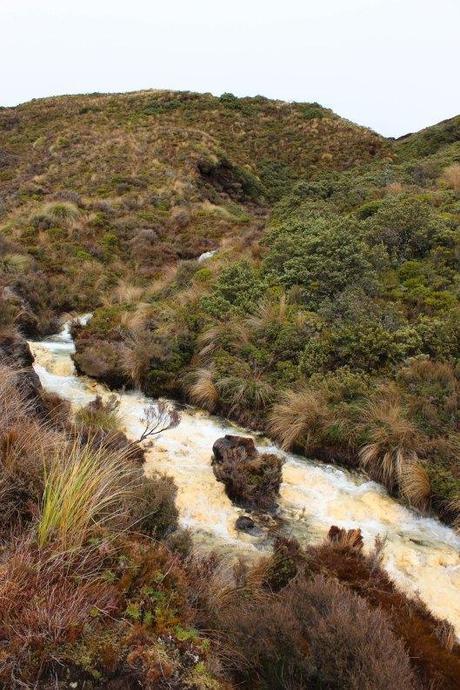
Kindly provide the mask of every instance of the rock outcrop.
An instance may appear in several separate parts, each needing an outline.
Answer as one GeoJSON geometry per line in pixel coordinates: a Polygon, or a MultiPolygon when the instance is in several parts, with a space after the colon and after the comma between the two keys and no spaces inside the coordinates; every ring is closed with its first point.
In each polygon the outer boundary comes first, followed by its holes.
{"type": "Polygon", "coordinates": [[[276,503],[282,479],[282,470],[283,460],[278,455],[257,452],[253,439],[234,435],[226,435],[215,442],[213,446],[213,470],[217,480],[224,483],[227,495],[236,504],[252,510],[273,511],[276,507],[276,503]]]}
{"type": "Polygon", "coordinates": [[[10,331],[0,334],[0,363],[14,369],[17,373],[17,378],[23,393],[27,399],[35,401],[40,397],[42,390],[39,378],[32,366],[34,359],[27,342],[17,331],[10,331]]]}

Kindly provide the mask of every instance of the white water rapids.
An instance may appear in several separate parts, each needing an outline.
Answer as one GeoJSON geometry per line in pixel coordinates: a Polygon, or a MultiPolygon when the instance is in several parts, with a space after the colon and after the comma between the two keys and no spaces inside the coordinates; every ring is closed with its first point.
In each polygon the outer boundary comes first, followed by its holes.
{"type": "MultiPolygon", "coordinates": [[[[371,549],[377,534],[386,539],[383,563],[386,570],[406,592],[419,595],[435,614],[450,621],[460,636],[460,537],[451,529],[432,518],[421,517],[389,497],[382,487],[360,475],[280,451],[268,441],[230,423],[191,408],[182,411],[180,425],[162,433],[147,452],[146,472],[157,470],[173,477],[178,488],[177,502],[182,525],[190,528],[197,546],[222,549],[234,554],[256,555],[268,548],[266,536],[250,536],[235,530],[235,521],[244,511],[234,506],[224,493],[223,485],[215,480],[210,461],[214,441],[226,433],[241,433],[254,436],[258,446],[284,456],[285,460],[279,505],[279,513],[285,524],[284,531],[304,542],[317,542],[324,538],[331,525],[347,528],[361,527],[366,549],[371,549]]],[[[111,393],[107,388],[87,377],[76,375],[71,356],[75,349],[70,333],[70,324],[66,324],[61,332],[40,342],[29,343],[35,359],[34,367],[44,388],[70,401],[75,408],[85,405],[98,394],[106,399],[111,393]]],[[[119,413],[127,435],[134,439],[139,437],[143,427],[140,421],[149,399],[139,392],[119,392],[119,413]]]]}

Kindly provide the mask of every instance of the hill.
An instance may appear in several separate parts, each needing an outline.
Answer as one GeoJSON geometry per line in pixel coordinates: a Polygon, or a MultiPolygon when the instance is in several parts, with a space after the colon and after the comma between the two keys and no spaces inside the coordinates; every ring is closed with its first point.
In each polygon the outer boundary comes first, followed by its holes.
{"type": "Polygon", "coordinates": [[[150,279],[167,263],[192,258],[218,245],[222,238],[260,232],[269,205],[295,178],[325,169],[345,169],[384,154],[388,147],[380,136],[343,120],[317,104],[291,104],[260,98],[237,99],[228,93],[218,98],[208,95],[168,92],[143,92],[123,95],[95,95],[44,99],[0,111],[0,162],[2,238],[9,243],[9,269],[17,276],[15,293],[32,306],[34,326],[22,320],[23,328],[47,330],[54,311],[94,308],[101,294],[112,288],[117,278],[135,275],[150,279]],[[34,270],[34,296],[29,293],[27,283],[21,276],[34,270]]]}
{"type": "Polygon", "coordinates": [[[460,141],[460,115],[452,118],[442,121],[419,132],[405,135],[397,139],[396,144],[396,148],[400,157],[404,159],[417,158],[423,156],[428,156],[434,154],[443,148],[449,145],[460,141]]]}
{"type": "MultiPolygon", "coordinates": [[[[303,546],[292,538],[274,537],[273,553],[252,566],[192,553],[189,533],[179,528],[175,485],[169,478],[141,471],[145,449],[123,435],[116,401],[96,399],[74,414],[62,400],[41,390],[24,337],[54,332],[65,312],[94,312],[89,324],[73,327],[77,370],[117,388],[122,386],[190,403],[268,434],[286,449],[362,471],[415,510],[460,526],[460,344],[459,315],[460,145],[457,118],[396,141],[387,140],[314,104],[169,92],[142,92],[133,94],[72,96],[39,100],[0,111],[0,638],[0,681],[5,687],[186,688],[201,690],[243,688],[457,688],[460,661],[453,626],[434,617],[421,602],[403,595],[381,568],[383,539],[364,554],[361,530],[332,527],[324,544],[303,546]]],[[[256,457],[246,473],[250,490],[264,486],[262,467],[256,457]]],[[[162,423],[178,423],[163,405],[162,423]]]]}

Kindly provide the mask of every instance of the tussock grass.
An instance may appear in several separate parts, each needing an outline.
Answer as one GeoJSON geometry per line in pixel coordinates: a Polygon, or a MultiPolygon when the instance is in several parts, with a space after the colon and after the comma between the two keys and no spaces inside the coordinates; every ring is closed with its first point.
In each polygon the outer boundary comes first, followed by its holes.
{"type": "Polygon", "coordinates": [[[219,400],[219,392],[214,379],[214,374],[211,368],[201,368],[192,372],[189,376],[185,386],[187,394],[192,402],[201,407],[211,412],[215,410],[219,400]]]}
{"type": "Polygon", "coordinates": [[[45,205],[42,209],[39,214],[35,214],[32,219],[33,222],[39,225],[61,226],[67,228],[72,228],[80,216],[80,212],[76,205],[70,202],[61,201],[63,202],[53,202],[45,205]]]}
{"type": "Polygon", "coordinates": [[[42,548],[53,541],[64,551],[76,549],[86,541],[94,529],[118,518],[124,513],[124,505],[132,490],[134,476],[132,468],[125,462],[120,452],[114,453],[87,444],[83,446],[78,439],[70,447],[66,447],[54,457],[50,469],[46,472],[43,497],[37,529],[38,544],[42,548]]]}
{"type": "Polygon", "coordinates": [[[114,302],[116,303],[130,305],[137,304],[144,294],[144,288],[134,285],[122,280],[111,293],[110,298],[106,298],[107,306],[114,302]]]}
{"type": "Polygon", "coordinates": [[[247,322],[250,327],[257,332],[262,331],[268,327],[275,325],[283,325],[287,323],[289,319],[290,312],[285,293],[283,293],[278,300],[264,300],[253,315],[247,318],[247,322]]]}
{"type": "Polygon", "coordinates": [[[20,384],[19,378],[20,372],[4,365],[0,364],[0,417],[2,425],[2,431],[4,432],[25,419],[32,408],[32,403],[27,400],[25,393],[20,384]]]}
{"type": "Polygon", "coordinates": [[[393,399],[370,403],[364,413],[364,426],[371,441],[360,449],[359,456],[361,465],[370,475],[374,479],[383,483],[389,491],[399,490],[401,496],[407,500],[412,506],[422,509],[428,508],[431,491],[429,476],[419,459],[418,453],[421,448],[421,440],[419,431],[415,426],[406,416],[404,411],[398,401],[393,399]]]}
{"type": "Polygon", "coordinates": [[[299,444],[307,449],[318,444],[323,436],[330,422],[330,416],[325,398],[319,391],[314,391],[308,388],[304,388],[299,391],[288,391],[282,396],[281,401],[275,404],[269,416],[269,430],[281,444],[283,449],[287,450],[299,444]]]}
{"type": "Polygon", "coordinates": [[[133,382],[135,386],[140,386],[148,373],[152,359],[157,356],[161,358],[162,354],[162,349],[158,342],[154,340],[148,331],[140,329],[132,332],[125,340],[121,360],[122,370],[133,382]]]}
{"type": "Polygon", "coordinates": [[[399,480],[400,495],[411,505],[422,510],[427,510],[430,501],[431,491],[431,485],[428,473],[424,467],[420,462],[407,462],[401,465],[399,480]]]}
{"type": "Polygon", "coordinates": [[[453,525],[456,530],[460,532],[460,495],[455,497],[449,501],[447,505],[447,509],[455,516],[453,521],[453,525]]]}
{"type": "Polygon", "coordinates": [[[419,432],[411,421],[407,419],[406,415],[398,402],[392,399],[370,403],[363,413],[363,424],[367,431],[370,442],[363,447],[360,452],[360,461],[362,466],[371,476],[384,484],[389,490],[393,490],[398,483],[403,465],[410,463],[417,463],[418,459],[417,452],[419,445],[419,432]]]}
{"type": "Polygon", "coordinates": [[[245,323],[236,319],[231,319],[225,322],[219,322],[205,330],[200,334],[198,339],[199,355],[201,360],[206,361],[212,356],[214,352],[220,348],[233,348],[237,351],[243,345],[248,343],[250,338],[249,328],[245,323]]]}
{"type": "Polygon", "coordinates": [[[446,168],[443,173],[443,180],[447,186],[458,194],[460,191],[460,163],[454,163],[446,168]]]}
{"type": "Polygon", "coordinates": [[[255,414],[269,407],[273,400],[275,394],[272,385],[259,373],[248,372],[245,376],[228,376],[218,379],[216,386],[220,397],[229,410],[229,414],[236,414],[241,418],[247,412],[255,414]]]}

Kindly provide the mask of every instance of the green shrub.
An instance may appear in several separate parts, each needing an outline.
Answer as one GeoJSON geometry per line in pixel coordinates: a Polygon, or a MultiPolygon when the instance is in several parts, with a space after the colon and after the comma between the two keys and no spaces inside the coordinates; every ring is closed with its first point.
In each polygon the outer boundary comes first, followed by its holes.
{"type": "Polygon", "coordinates": [[[317,308],[324,299],[333,297],[350,285],[359,286],[366,292],[373,292],[376,288],[376,275],[371,262],[371,255],[365,243],[360,239],[359,228],[356,223],[348,219],[329,220],[318,218],[311,221],[287,223],[273,230],[268,239],[270,249],[264,264],[265,270],[269,279],[279,282],[287,289],[296,285],[301,287],[305,307],[312,309],[317,308]]]}

